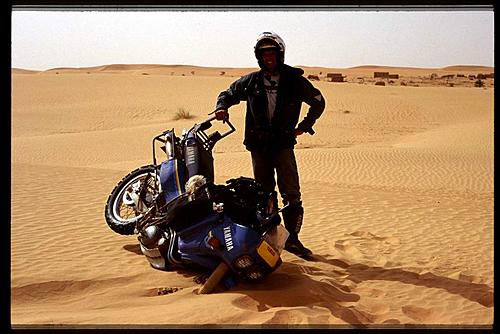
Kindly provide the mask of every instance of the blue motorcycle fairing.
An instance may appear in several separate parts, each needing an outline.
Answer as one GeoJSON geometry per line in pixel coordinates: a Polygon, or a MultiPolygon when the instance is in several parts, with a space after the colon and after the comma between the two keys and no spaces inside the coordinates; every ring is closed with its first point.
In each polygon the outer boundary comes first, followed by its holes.
{"type": "Polygon", "coordinates": [[[216,213],[214,212],[198,223],[178,232],[178,252],[180,257],[183,261],[196,263],[202,266],[213,270],[219,263],[222,258],[234,271],[233,263],[237,258],[245,254],[257,258],[256,247],[261,241],[261,235],[255,231],[245,226],[237,224],[228,216],[222,213],[216,213]],[[207,243],[210,237],[214,237],[220,241],[221,249],[214,248],[207,243]]]}
{"type": "Polygon", "coordinates": [[[246,254],[255,258],[256,254],[256,248],[261,240],[261,235],[249,227],[235,223],[228,217],[223,224],[217,226],[212,230],[212,234],[220,241],[224,247],[220,253],[223,258],[226,259],[227,263],[232,267],[235,260],[239,257],[246,254]]]}
{"type": "Polygon", "coordinates": [[[204,219],[197,223],[177,232],[178,238],[178,253],[183,262],[194,263],[213,270],[216,268],[220,261],[215,255],[216,255],[206,243],[209,231],[218,224],[220,224],[223,217],[216,213],[211,213],[204,219]]]}
{"type": "Polygon", "coordinates": [[[185,185],[187,173],[185,165],[183,161],[179,159],[174,158],[163,162],[160,168],[160,180],[165,199],[167,203],[181,195],[185,192],[185,185]]]}

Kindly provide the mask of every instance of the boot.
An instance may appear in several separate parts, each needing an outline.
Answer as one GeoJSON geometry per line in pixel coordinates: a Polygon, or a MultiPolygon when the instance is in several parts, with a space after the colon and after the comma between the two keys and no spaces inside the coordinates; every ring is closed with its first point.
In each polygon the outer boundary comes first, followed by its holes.
{"type": "Polygon", "coordinates": [[[286,250],[300,257],[307,257],[312,255],[312,251],[307,248],[302,244],[298,238],[299,233],[302,225],[304,211],[300,202],[299,205],[291,206],[283,211],[283,218],[285,227],[290,234],[285,244],[285,250],[286,250]]]}

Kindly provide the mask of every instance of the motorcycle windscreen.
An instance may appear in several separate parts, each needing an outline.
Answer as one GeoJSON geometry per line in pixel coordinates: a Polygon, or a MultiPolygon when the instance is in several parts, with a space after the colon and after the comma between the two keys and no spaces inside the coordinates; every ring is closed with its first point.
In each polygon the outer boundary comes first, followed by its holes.
{"type": "Polygon", "coordinates": [[[187,174],[186,168],[182,160],[176,159],[170,159],[162,163],[160,170],[160,178],[162,189],[165,199],[167,203],[176,198],[185,192],[185,185],[187,174]]]}
{"type": "Polygon", "coordinates": [[[264,234],[262,241],[257,248],[257,252],[266,262],[271,268],[274,268],[280,259],[280,255],[284,247],[286,240],[289,236],[289,232],[281,224],[272,228],[264,234]]]}
{"type": "Polygon", "coordinates": [[[290,234],[289,233],[284,226],[280,224],[272,228],[268,231],[266,232],[264,236],[264,240],[271,246],[279,252],[277,253],[281,253],[284,248],[284,246],[290,234]]]}

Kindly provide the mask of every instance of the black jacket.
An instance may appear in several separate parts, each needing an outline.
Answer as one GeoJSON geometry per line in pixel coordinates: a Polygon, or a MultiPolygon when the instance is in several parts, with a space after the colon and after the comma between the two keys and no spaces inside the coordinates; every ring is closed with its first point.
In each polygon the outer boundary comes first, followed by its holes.
{"type": "Polygon", "coordinates": [[[275,112],[271,124],[267,119],[267,97],[263,81],[264,70],[253,72],[232,83],[229,88],[218,95],[216,109],[227,109],[243,101],[247,101],[244,144],[249,151],[257,150],[272,151],[288,148],[293,148],[296,143],[294,132],[296,127],[304,132],[312,132],[312,128],[316,120],[322,113],[325,107],[325,101],[320,91],[314,87],[307,79],[302,76],[304,70],[283,64],[279,68],[280,75],[275,112]],[[297,126],[303,101],[310,106],[306,116],[297,126]]]}

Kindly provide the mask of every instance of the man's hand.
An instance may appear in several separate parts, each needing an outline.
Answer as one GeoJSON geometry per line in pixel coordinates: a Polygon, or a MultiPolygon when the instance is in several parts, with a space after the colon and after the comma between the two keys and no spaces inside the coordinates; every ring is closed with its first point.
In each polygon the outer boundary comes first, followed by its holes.
{"type": "Polygon", "coordinates": [[[229,119],[229,114],[227,110],[225,109],[220,109],[215,111],[215,116],[217,120],[222,121],[223,121],[223,123],[229,119]]]}
{"type": "Polygon", "coordinates": [[[304,133],[303,131],[299,129],[295,129],[294,132],[295,137],[296,137],[303,134],[304,133]]]}

